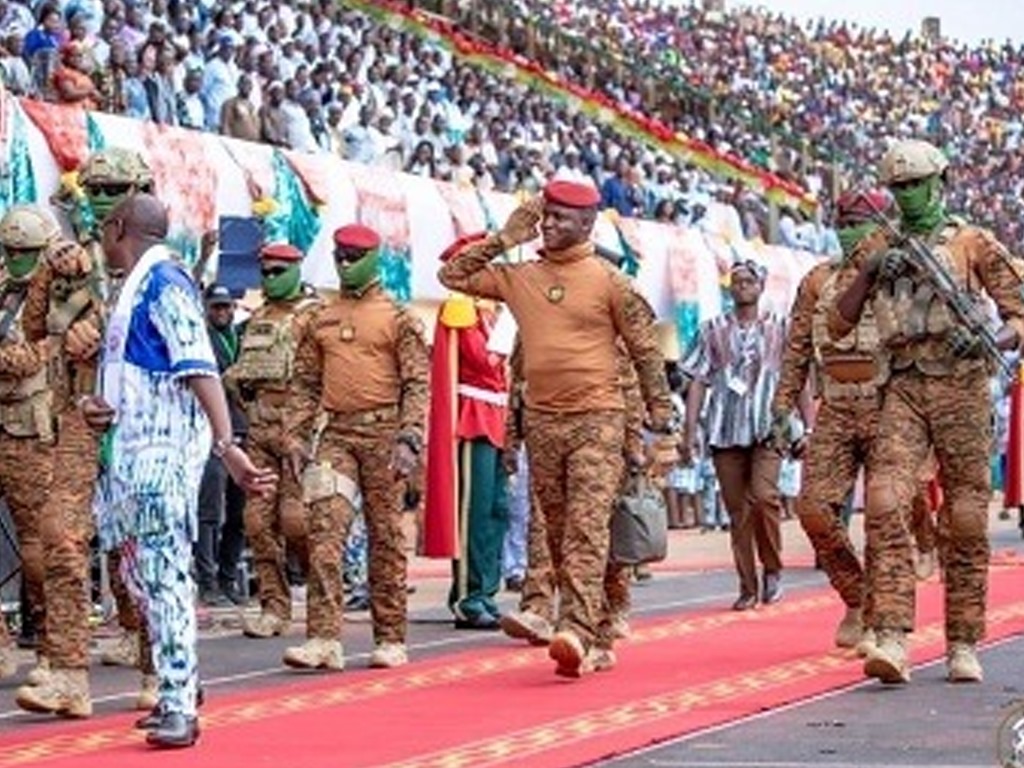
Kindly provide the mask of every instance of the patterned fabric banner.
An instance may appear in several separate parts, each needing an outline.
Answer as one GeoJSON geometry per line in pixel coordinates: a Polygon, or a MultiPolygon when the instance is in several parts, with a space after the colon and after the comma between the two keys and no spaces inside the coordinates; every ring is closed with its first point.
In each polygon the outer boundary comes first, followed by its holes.
{"type": "Polygon", "coordinates": [[[407,204],[405,194],[400,186],[383,183],[379,172],[353,166],[351,178],[356,190],[358,217],[359,222],[377,231],[381,237],[380,259],[381,281],[385,289],[399,302],[409,302],[412,297],[411,285],[412,271],[411,244],[407,204]]]}

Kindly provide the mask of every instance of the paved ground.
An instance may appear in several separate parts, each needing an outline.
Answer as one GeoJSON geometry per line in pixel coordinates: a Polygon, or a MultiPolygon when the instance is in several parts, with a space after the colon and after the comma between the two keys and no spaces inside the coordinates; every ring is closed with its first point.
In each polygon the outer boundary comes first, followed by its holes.
{"type": "MultiPolygon", "coordinates": [[[[901,690],[883,690],[870,683],[706,732],[606,763],[615,766],[654,766],[783,768],[823,765],[831,768],[897,766],[964,768],[995,765],[996,730],[1011,706],[1024,700],[1023,638],[1013,638],[983,652],[987,679],[981,686],[950,686],[941,681],[941,668],[915,670],[915,683],[901,690]]],[[[672,532],[670,558],[656,568],[655,579],[634,589],[635,613],[651,616],[719,606],[725,609],[735,597],[735,579],[730,568],[727,533],[672,532]]],[[[300,640],[303,624],[296,621],[289,637],[255,642],[240,637],[236,610],[213,613],[213,626],[202,633],[200,652],[205,684],[210,698],[222,691],[256,687],[270,688],[296,679],[279,665],[282,649],[300,640]]],[[[411,597],[410,647],[414,660],[479,645],[507,642],[498,634],[453,631],[444,602],[447,587],[446,564],[413,559],[410,578],[417,590],[411,597]]],[[[130,709],[138,683],[135,672],[97,666],[93,668],[92,683],[98,713],[130,709]]],[[[785,579],[786,588],[794,593],[824,584],[823,575],[813,569],[811,554],[796,522],[784,523],[788,568],[785,579]]],[[[0,682],[0,735],[13,729],[36,728],[45,736],[49,719],[20,713],[13,704],[14,681],[0,682]]],[[[346,630],[346,651],[354,674],[359,674],[372,645],[367,613],[353,614],[346,630]]],[[[993,514],[992,537],[994,551],[1024,553],[1016,521],[998,521],[993,514]]],[[[512,608],[516,596],[504,594],[502,604],[512,608]]],[[[860,539],[860,518],[855,518],[855,536],[860,539]]],[[[32,657],[26,652],[23,657],[27,668],[32,657]]]]}

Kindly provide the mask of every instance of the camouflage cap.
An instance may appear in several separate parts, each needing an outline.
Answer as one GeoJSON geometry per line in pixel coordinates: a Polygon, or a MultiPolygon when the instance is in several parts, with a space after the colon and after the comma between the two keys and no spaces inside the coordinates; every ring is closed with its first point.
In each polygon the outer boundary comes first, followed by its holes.
{"type": "Polygon", "coordinates": [[[116,147],[112,147],[92,153],[81,166],[79,174],[80,181],[84,184],[105,183],[132,185],[138,187],[150,186],[153,182],[152,171],[140,154],[135,151],[116,147]]]}

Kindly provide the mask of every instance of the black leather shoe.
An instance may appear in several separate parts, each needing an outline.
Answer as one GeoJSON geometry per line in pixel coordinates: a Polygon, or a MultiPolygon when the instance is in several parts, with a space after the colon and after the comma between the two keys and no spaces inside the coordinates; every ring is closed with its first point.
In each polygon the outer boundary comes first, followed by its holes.
{"type": "Polygon", "coordinates": [[[456,618],[454,623],[455,629],[464,630],[474,630],[495,631],[500,629],[500,623],[498,618],[488,613],[484,613],[465,618],[456,618]]]}
{"type": "Polygon", "coordinates": [[[732,610],[737,611],[743,611],[750,610],[756,607],[757,603],[757,599],[756,596],[748,595],[742,595],[732,604],[732,610]]]}
{"type": "Polygon", "coordinates": [[[199,725],[197,717],[184,715],[176,712],[164,713],[158,725],[147,733],[147,743],[155,747],[165,749],[183,748],[193,746],[199,737],[199,725]]]}
{"type": "Polygon", "coordinates": [[[781,585],[779,573],[766,573],[763,578],[762,595],[761,599],[763,604],[768,605],[777,602],[781,599],[783,591],[781,585]]]}
{"type": "MultiPolygon", "coordinates": [[[[140,718],[135,722],[135,728],[142,730],[152,730],[159,727],[165,715],[165,710],[162,702],[159,702],[147,715],[140,718]]],[[[201,684],[197,686],[196,701],[196,707],[202,707],[205,701],[205,694],[203,686],[201,684]]]]}

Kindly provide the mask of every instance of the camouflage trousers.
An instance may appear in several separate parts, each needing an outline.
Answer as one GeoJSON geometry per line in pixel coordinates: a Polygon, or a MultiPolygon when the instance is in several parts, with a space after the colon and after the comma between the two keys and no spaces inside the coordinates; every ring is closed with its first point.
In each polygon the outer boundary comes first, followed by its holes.
{"type": "MultiPolygon", "coordinates": [[[[532,518],[541,518],[555,585],[559,594],[557,629],[575,632],[586,648],[598,642],[601,626],[608,616],[603,583],[608,566],[610,518],[623,473],[624,414],[616,411],[560,414],[527,410],[525,428],[532,488],[536,503],[532,518]]],[[[533,568],[537,534],[531,518],[528,547],[529,553],[528,571],[533,568]]],[[[524,603],[530,598],[524,590],[524,603]]]]}
{"type": "MultiPolygon", "coordinates": [[[[863,467],[870,478],[872,469],[872,451],[880,410],[880,395],[823,402],[815,420],[815,430],[804,459],[802,490],[797,501],[797,511],[800,522],[828,579],[848,608],[864,607],[870,613],[871,605],[865,605],[865,573],[842,517],[844,505],[855,484],[859,470],[863,467]]],[[[871,551],[865,551],[865,562],[871,563],[871,551]]]]}
{"type": "MultiPolygon", "coordinates": [[[[402,523],[404,482],[395,476],[391,463],[398,427],[396,423],[346,425],[344,416],[336,414],[322,436],[316,460],[329,463],[334,470],[353,480],[360,490],[368,543],[368,581],[374,642],[405,643],[407,628],[407,558],[402,523]]],[[[341,637],[344,605],[341,566],[347,531],[356,512],[349,500],[339,494],[309,505],[307,510],[309,537],[309,568],[307,602],[307,635],[312,638],[337,639],[341,637]]]]}
{"type": "Polygon", "coordinates": [[[18,541],[25,595],[29,603],[35,625],[43,636],[40,649],[46,653],[45,560],[40,526],[53,480],[53,446],[41,443],[37,438],[13,437],[0,430],[0,494],[5,498],[10,511],[18,541]]]}
{"type": "Polygon", "coordinates": [[[55,465],[61,469],[54,474],[50,495],[41,519],[40,530],[44,547],[46,611],[46,653],[53,668],[84,669],[88,667],[90,635],[89,620],[91,606],[89,586],[90,576],[90,544],[94,530],[92,502],[98,468],[97,439],[77,408],[73,407],[61,414],[55,449],[55,465]]]}
{"type": "MultiPolygon", "coordinates": [[[[532,496],[533,500],[527,524],[528,555],[519,609],[544,617],[550,624],[555,622],[555,608],[556,576],[552,563],[544,516],[537,511],[536,499],[532,496]]],[[[594,643],[598,647],[611,649],[614,641],[612,634],[612,620],[616,615],[627,616],[631,607],[630,585],[633,567],[615,563],[608,560],[603,577],[604,604],[594,643]]]]}
{"type": "Polygon", "coordinates": [[[277,493],[264,497],[254,495],[248,498],[244,513],[244,528],[252,554],[253,566],[258,583],[258,593],[261,611],[289,621],[292,613],[290,588],[286,573],[286,555],[288,551],[294,552],[304,569],[308,561],[308,543],[305,512],[301,489],[286,458],[276,448],[281,439],[277,432],[258,425],[252,425],[246,449],[256,466],[271,468],[279,475],[277,493]]]}
{"type": "Polygon", "coordinates": [[[941,377],[927,377],[915,371],[896,372],[887,384],[875,448],[876,470],[867,482],[866,523],[868,546],[874,550],[875,562],[869,586],[875,597],[874,629],[913,630],[915,605],[915,579],[911,524],[912,505],[920,484],[918,471],[933,445],[945,493],[944,526],[946,637],[949,642],[975,643],[984,637],[989,551],[987,532],[987,509],[991,494],[988,455],[990,436],[987,375],[977,368],[941,377]]]}

